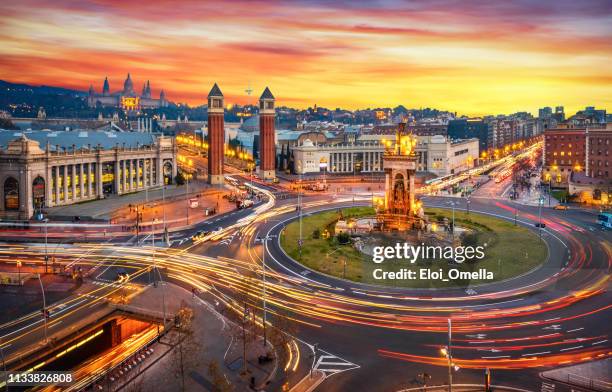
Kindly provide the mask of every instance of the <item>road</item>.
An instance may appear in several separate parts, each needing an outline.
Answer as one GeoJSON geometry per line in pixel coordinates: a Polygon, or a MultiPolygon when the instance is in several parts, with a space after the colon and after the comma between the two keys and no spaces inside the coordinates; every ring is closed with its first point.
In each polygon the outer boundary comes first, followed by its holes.
{"type": "MultiPolygon", "coordinates": [[[[378,287],[343,281],[306,269],[285,255],[277,243],[282,226],[296,218],[295,199],[280,199],[270,205],[259,203],[257,213],[250,209],[225,214],[180,234],[185,241],[177,242],[170,248],[153,248],[151,239],[146,239],[141,247],[114,244],[78,245],[58,249],[58,257],[69,259],[79,257],[79,263],[104,269],[118,263],[130,269],[134,282],[144,278],[143,270],[154,263],[164,270],[167,277],[187,287],[198,287],[217,307],[241,311],[242,305],[235,300],[236,293],[246,293],[257,312],[259,323],[263,322],[263,289],[262,246],[257,237],[271,236],[266,252],[266,304],[269,314],[293,319],[299,326],[295,338],[309,345],[314,352],[313,365],[328,377],[318,389],[323,391],[372,390],[393,390],[418,386],[418,374],[425,372],[431,375],[430,385],[445,383],[447,378],[446,359],[439,352],[447,343],[448,318],[452,319],[452,356],[459,370],[453,371],[454,383],[482,383],[485,368],[491,368],[494,384],[508,385],[530,390],[541,390],[542,381],[537,374],[548,368],[610,356],[607,321],[610,315],[610,296],[607,291],[611,256],[610,235],[595,226],[593,212],[578,210],[558,211],[543,207],[542,220],[546,225],[543,236],[550,250],[550,257],[543,266],[518,279],[466,288],[437,290],[378,287]],[[197,231],[213,231],[222,229],[194,242],[188,238],[197,231]]],[[[470,210],[475,213],[489,214],[513,221],[530,228],[538,221],[538,208],[511,203],[485,190],[470,197],[470,210]]],[[[326,209],[352,205],[369,205],[369,192],[354,191],[344,195],[315,194],[304,198],[303,213],[307,214],[326,209]]],[[[458,202],[457,209],[466,209],[466,199],[426,196],[422,198],[426,206],[448,207],[449,199],[458,202]]],[[[41,247],[27,247],[20,254],[36,259],[41,256],[41,247]]],[[[21,325],[0,326],[1,334],[5,336],[21,325]]],[[[1,252],[12,253],[11,248],[3,248],[1,252]]],[[[86,307],[79,307],[77,312],[87,312],[86,307]]],[[[556,390],[567,390],[558,384],[556,390]]]]}

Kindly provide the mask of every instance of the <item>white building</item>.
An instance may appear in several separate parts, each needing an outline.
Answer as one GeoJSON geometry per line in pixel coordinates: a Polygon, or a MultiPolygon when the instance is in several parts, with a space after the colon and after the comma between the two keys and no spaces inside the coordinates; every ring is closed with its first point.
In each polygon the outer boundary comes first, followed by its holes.
{"type": "MultiPolygon", "coordinates": [[[[325,170],[329,173],[360,173],[383,172],[382,160],[385,149],[384,143],[389,139],[389,135],[363,135],[353,144],[317,145],[307,138],[301,145],[292,147],[295,162],[294,166],[296,174],[317,173],[325,170]]],[[[440,135],[433,136],[418,136],[416,150],[417,156],[417,171],[430,172],[438,176],[442,176],[459,172],[473,167],[479,155],[479,144],[476,138],[463,140],[451,141],[440,135]]]]}

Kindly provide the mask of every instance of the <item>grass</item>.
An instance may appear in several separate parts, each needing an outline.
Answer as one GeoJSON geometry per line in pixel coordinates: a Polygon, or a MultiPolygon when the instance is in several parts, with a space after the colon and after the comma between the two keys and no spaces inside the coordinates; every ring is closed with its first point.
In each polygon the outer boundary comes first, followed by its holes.
{"type": "Polygon", "coordinates": [[[569,194],[567,190],[552,190],[551,192],[551,196],[557,200],[561,202],[565,202],[568,200],[569,194]]]}
{"type": "MultiPolygon", "coordinates": [[[[426,288],[458,287],[507,279],[527,272],[545,261],[547,254],[546,247],[533,232],[524,227],[515,226],[512,222],[479,214],[455,211],[456,226],[468,229],[476,235],[476,245],[483,246],[486,242],[485,256],[482,260],[457,264],[450,264],[442,260],[421,260],[414,264],[397,260],[388,260],[380,264],[374,264],[369,256],[360,252],[350,245],[339,245],[335,238],[313,238],[313,232],[318,229],[322,233],[326,229],[333,234],[333,227],[341,215],[339,210],[331,210],[304,217],[302,222],[303,244],[301,255],[298,248],[299,222],[295,221],[289,224],[283,231],[281,238],[281,245],[289,255],[311,269],[330,275],[355,281],[393,286],[426,288]],[[418,271],[423,268],[446,271],[451,268],[456,268],[462,271],[478,271],[481,267],[494,273],[494,280],[450,280],[446,282],[439,280],[393,280],[389,279],[375,280],[372,275],[376,268],[381,268],[385,271],[397,271],[405,269],[418,271]]],[[[353,207],[340,210],[344,218],[371,216],[375,213],[371,207],[353,207]]],[[[426,212],[431,222],[451,218],[451,210],[430,208],[426,212]]],[[[383,245],[393,245],[397,242],[403,243],[405,240],[400,233],[388,238],[388,242],[383,245]]]]}

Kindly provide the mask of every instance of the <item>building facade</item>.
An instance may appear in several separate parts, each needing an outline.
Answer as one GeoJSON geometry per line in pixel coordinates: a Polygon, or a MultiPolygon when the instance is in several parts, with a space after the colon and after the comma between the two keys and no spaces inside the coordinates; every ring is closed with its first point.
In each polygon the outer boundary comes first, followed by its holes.
{"type": "Polygon", "coordinates": [[[173,139],[165,137],[139,133],[119,133],[99,131],[70,131],[56,132],[40,131],[28,132],[0,131],[0,218],[5,219],[29,219],[46,208],[102,198],[111,194],[125,194],[171,183],[176,174],[176,147],[173,139]]]}
{"type": "Polygon", "coordinates": [[[576,128],[572,127],[570,122],[562,128],[549,129],[544,132],[544,136],[542,181],[549,184],[553,187],[568,188],[568,180],[572,173],[582,173],[591,178],[612,181],[612,166],[610,154],[610,146],[612,142],[612,128],[611,124],[576,128]]]}
{"type": "MultiPolygon", "coordinates": [[[[341,144],[316,144],[307,138],[301,145],[290,148],[295,162],[293,166],[295,174],[315,173],[326,171],[330,173],[370,173],[383,171],[383,157],[385,150],[393,144],[393,140],[386,140],[381,134],[379,140],[370,140],[361,143],[341,144]]],[[[429,172],[438,176],[442,176],[459,172],[473,167],[477,163],[479,151],[479,142],[476,138],[465,140],[450,141],[446,137],[439,135],[432,136],[416,136],[415,158],[416,170],[422,172],[429,172]]]]}
{"type": "Polygon", "coordinates": [[[123,88],[120,92],[111,93],[108,78],[105,78],[103,86],[102,94],[96,93],[93,85],[90,86],[88,96],[88,107],[96,107],[99,105],[105,107],[113,107],[120,108],[129,111],[152,108],[168,107],[168,102],[164,90],[160,91],[159,99],[152,98],[151,91],[150,82],[148,81],[144,84],[140,96],[135,92],[133,82],[129,73],[128,74],[123,88]]]}

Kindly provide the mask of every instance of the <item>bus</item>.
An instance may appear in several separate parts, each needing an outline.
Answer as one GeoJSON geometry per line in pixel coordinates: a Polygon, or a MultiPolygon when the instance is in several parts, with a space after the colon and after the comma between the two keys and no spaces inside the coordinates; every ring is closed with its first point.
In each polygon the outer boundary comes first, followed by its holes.
{"type": "Polygon", "coordinates": [[[607,213],[600,213],[597,218],[597,223],[601,225],[603,227],[607,229],[611,229],[612,227],[612,213],[605,212],[607,213]]]}

